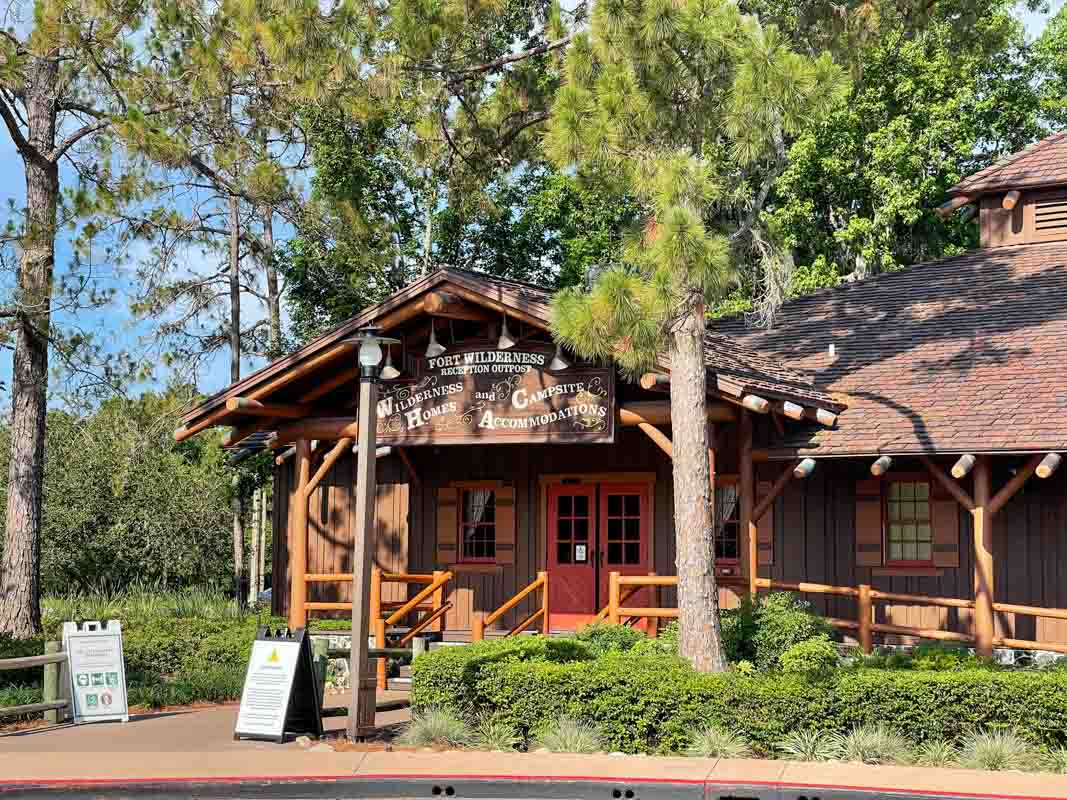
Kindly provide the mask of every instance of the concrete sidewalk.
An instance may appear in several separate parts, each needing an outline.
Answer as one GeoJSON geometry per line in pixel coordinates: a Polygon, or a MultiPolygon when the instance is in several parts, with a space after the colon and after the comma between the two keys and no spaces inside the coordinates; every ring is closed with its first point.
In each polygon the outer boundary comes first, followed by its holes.
{"type": "MultiPolygon", "coordinates": [[[[713,797],[742,786],[770,794],[855,796],[860,793],[881,797],[889,793],[915,794],[930,797],[1067,798],[1067,775],[1004,773],[827,763],[809,764],[782,761],[670,758],[632,756],[496,753],[467,751],[413,752],[304,751],[296,747],[235,741],[210,751],[118,748],[112,736],[98,736],[99,750],[11,749],[6,745],[18,742],[18,737],[0,738],[0,789],[42,784],[70,789],[80,784],[92,784],[96,792],[109,785],[166,783],[172,793],[185,783],[290,781],[289,786],[316,781],[353,781],[347,796],[360,797],[359,786],[371,787],[406,781],[493,782],[513,787],[514,797],[538,797],[537,787],[554,782],[591,786],[599,792],[610,787],[653,785],[675,796],[713,797]]],[[[63,732],[35,734],[44,741],[63,732]]],[[[127,731],[140,727],[132,722],[127,731]]]]}

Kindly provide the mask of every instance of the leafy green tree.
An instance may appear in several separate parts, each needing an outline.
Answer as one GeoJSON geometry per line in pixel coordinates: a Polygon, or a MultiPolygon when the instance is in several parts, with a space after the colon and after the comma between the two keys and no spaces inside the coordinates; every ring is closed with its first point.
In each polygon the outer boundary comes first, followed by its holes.
{"type": "Polygon", "coordinates": [[[1048,23],[1046,28],[1035,44],[1035,49],[1042,80],[1041,85],[1041,108],[1043,116],[1059,128],[1067,125],[1067,7],[1061,7],[1048,23]]]}
{"type": "Polygon", "coordinates": [[[823,105],[842,95],[846,81],[828,57],[812,59],[795,52],[778,29],[764,26],[726,0],[665,0],[637,6],[617,1],[595,4],[589,32],[577,35],[565,58],[566,82],[556,96],[545,149],[560,166],[581,170],[632,194],[642,205],[645,229],[625,248],[626,263],[602,274],[591,291],[564,290],[553,303],[556,336],[583,356],[615,360],[631,376],[657,365],[664,348],[669,354],[681,654],[700,671],[725,670],[718,616],[707,449],[704,341],[706,308],[723,297],[732,279],[732,243],[748,237],[770,263],[781,257],[761,230],[758,215],[783,162],[787,137],[797,135],[823,105]]]}
{"type": "MultiPolygon", "coordinates": [[[[116,588],[138,583],[174,587],[211,584],[222,585],[233,567],[230,534],[230,473],[218,436],[204,436],[176,445],[171,434],[182,408],[189,400],[188,389],[161,393],[146,393],[136,400],[112,399],[88,416],[53,410],[48,421],[41,561],[43,591],[56,593],[97,588],[116,588]]],[[[11,429],[3,427],[0,436],[7,438],[11,429]]]]}
{"type": "Polygon", "coordinates": [[[885,21],[879,36],[852,53],[858,75],[848,98],[819,123],[806,128],[790,148],[790,163],[775,186],[770,209],[764,215],[769,226],[782,232],[798,266],[790,290],[792,294],[959,252],[977,244],[977,225],[959,214],[943,221],[933,212],[951,185],[1001,156],[1017,150],[1040,136],[1034,59],[1028,51],[1020,22],[1012,16],[1012,6],[1000,0],[991,0],[970,26],[961,26],[952,7],[935,7],[921,30],[910,29],[901,22],[885,21]]]}

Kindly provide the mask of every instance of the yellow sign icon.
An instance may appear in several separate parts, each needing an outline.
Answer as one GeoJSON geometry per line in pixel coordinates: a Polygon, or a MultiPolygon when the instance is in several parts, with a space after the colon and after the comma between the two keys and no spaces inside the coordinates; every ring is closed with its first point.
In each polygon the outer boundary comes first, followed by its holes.
{"type": "Polygon", "coordinates": [[[271,654],[268,659],[268,663],[275,664],[279,662],[280,658],[277,650],[273,649],[271,654]]]}

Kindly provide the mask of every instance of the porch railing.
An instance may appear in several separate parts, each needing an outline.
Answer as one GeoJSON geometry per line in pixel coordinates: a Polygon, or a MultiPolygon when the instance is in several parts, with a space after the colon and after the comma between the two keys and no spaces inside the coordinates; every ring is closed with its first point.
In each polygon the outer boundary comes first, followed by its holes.
{"type": "MultiPolygon", "coordinates": [[[[376,658],[377,685],[380,690],[387,687],[387,651],[406,652],[403,648],[419,634],[431,628],[436,632],[443,632],[446,613],[452,608],[452,603],[445,600],[448,585],[455,575],[449,571],[435,571],[431,573],[388,573],[375,566],[371,573],[369,617],[375,640],[375,652],[384,654],[376,658]],[[406,600],[385,601],[382,596],[383,586],[390,583],[424,586],[415,595],[406,600]],[[387,629],[411,614],[421,614],[404,634],[390,638],[387,634],[387,629]]],[[[309,583],[352,582],[352,573],[308,573],[304,579],[309,583]]],[[[306,611],[352,611],[352,602],[335,602],[311,601],[304,604],[306,611]]]]}
{"type": "MultiPolygon", "coordinates": [[[[756,587],[761,589],[856,598],[857,604],[856,619],[826,617],[827,622],[835,627],[855,631],[863,652],[872,653],[874,633],[890,634],[925,639],[975,644],[975,637],[971,634],[940,629],[875,622],[875,603],[888,602],[951,608],[974,609],[974,600],[917,595],[877,590],[866,584],[854,587],[802,582],[786,582],[757,578],[756,587]]],[[[612,624],[620,624],[625,619],[644,619],[678,618],[678,608],[654,607],[627,607],[622,604],[642,587],[677,586],[677,576],[625,576],[613,571],[609,577],[609,602],[605,619],[612,624]]],[[[1006,603],[993,603],[994,611],[1062,620],[1067,620],[1067,610],[1006,603]]],[[[1067,644],[1001,637],[995,637],[994,646],[1067,653],[1067,644]]],[[[719,585],[730,588],[748,588],[745,582],[719,579],[719,585]]]]}
{"type": "Polygon", "coordinates": [[[537,621],[541,621],[542,633],[548,635],[550,628],[549,595],[549,579],[547,571],[538,572],[537,579],[525,587],[494,611],[487,615],[477,612],[473,613],[471,639],[476,642],[483,640],[486,627],[494,623],[528,596],[539,590],[542,591],[540,606],[512,628],[505,636],[514,636],[525,630],[537,621]]]}
{"type": "Polygon", "coordinates": [[[57,641],[47,641],[43,655],[0,659],[0,671],[32,668],[42,665],[44,669],[43,692],[42,702],[12,706],[0,707],[0,718],[21,716],[29,713],[44,712],[46,722],[57,724],[60,720],[60,712],[69,715],[71,701],[65,696],[69,694],[61,684],[62,678],[61,665],[67,661],[67,654],[62,651],[62,644],[57,641]]]}

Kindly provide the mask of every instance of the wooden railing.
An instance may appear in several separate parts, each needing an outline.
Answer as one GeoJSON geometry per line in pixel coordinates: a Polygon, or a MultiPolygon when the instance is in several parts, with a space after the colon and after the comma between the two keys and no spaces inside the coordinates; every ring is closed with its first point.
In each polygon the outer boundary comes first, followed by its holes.
{"type": "MultiPolygon", "coordinates": [[[[624,576],[619,575],[623,581],[620,585],[620,593],[616,605],[621,606],[644,588],[643,584],[627,584],[624,576]]],[[[646,619],[646,630],[651,637],[656,637],[658,633],[659,616],[646,619]]],[[[595,616],[591,622],[602,622],[608,619],[611,606],[609,597],[609,604],[604,606],[595,616]]],[[[622,614],[618,622],[633,627],[642,619],[637,616],[630,616],[622,614]]],[[[655,603],[658,607],[660,597],[659,589],[662,584],[657,583],[651,587],[655,603]]],[[[650,572],[646,577],[657,577],[655,572],[650,572]]]]}
{"type": "Polygon", "coordinates": [[[59,720],[59,711],[70,708],[70,699],[61,698],[61,694],[68,694],[61,685],[61,664],[67,661],[67,654],[61,651],[61,642],[48,640],[45,644],[45,651],[44,655],[0,659],[0,671],[30,668],[40,666],[44,666],[43,695],[43,702],[14,706],[0,707],[0,718],[21,716],[29,713],[45,712],[45,720],[55,725],[59,720]]]}
{"type": "Polygon", "coordinates": [[[509,631],[505,636],[514,636],[530,627],[536,621],[541,620],[542,633],[548,635],[550,628],[549,595],[549,581],[548,572],[538,572],[537,579],[525,587],[487,616],[477,612],[472,616],[472,641],[482,641],[486,627],[494,623],[528,596],[540,589],[542,593],[540,606],[509,631]]]}
{"type": "MultiPolygon", "coordinates": [[[[856,619],[827,617],[826,621],[835,627],[855,631],[861,647],[866,654],[872,652],[874,633],[891,634],[926,639],[974,644],[976,638],[971,634],[939,629],[875,622],[875,603],[886,602],[974,610],[974,600],[907,594],[877,590],[865,584],[854,587],[804,582],[786,582],[757,578],[756,587],[760,589],[856,598],[857,604],[856,619]]],[[[625,619],[644,619],[678,618],[677,608],[650,607],[644,608],[623,606],[623,602],[643,587],[677,586],[677,576],[624,576],[612,571],[609,577],[609,601],[605,618],[609,623],[619,624],[625,619]]],[[[1067,609],[1046,608],[1006,603],[993,603],[994,611],[1062,620],[1067,620],[1067,609]]],[[[996,646],[1067,653],[1067,644],[1000,637],[993,639],[996,646]]],[[[748,589],[744,581],[720,579],[719,586],[737,589],[748,589]]]]}
{"type": "MultiPolygon", "coordinates": [[[[387,688],[387,651],[404,652],[403,646],[408,644],[419,634],[432,627],[434,632],[443,632],[444,618],[453,605],[445,600],[448,584],[454,577],[452,572],[438,570],[431,573],[388,573],[375,566],[372,570],[368,615],[375,640],[375,652],[383,654],[376,658],[377,685],[379,689],[387,688]],[[382,597],[383,586],[390,583],[424,586],[414,596],[406,600],[385,601],[382,597]],[[389,641],[386,630],[412,613],[422,613],[406,633],[389,641]]],[[[307,583],[352,582],[353,573],[309,573],[304,576],[307,583]]],[[[325,602],[314,601],[303,603],[307,611],[352,611],[352,602],[325,602]]]]}
{"type": "MultiPolygon", "coordinates": [[[[370,618],[374,628],[375,646],[379,648],[401,647],[408,644],[417,636],[431,627],[436,632],[443,632],[445,616],[453,604],[444,600],[447,586],[454,576],[451,571],[435,571],[431,574],[386,573],[375,567],[372,572],[370,618]],[[425,586],[407,601],[382,601],[382,586],[387,583],[395,583],[423,585],[425,586]],[[388,628],[398,623],[408,615],[416,612],[424,612],[405,633],[391,640],[388,636],[388,628]]],[[[387,658],[377,658],[377,685],[379,689],[387,688],[387,658]]]]}

